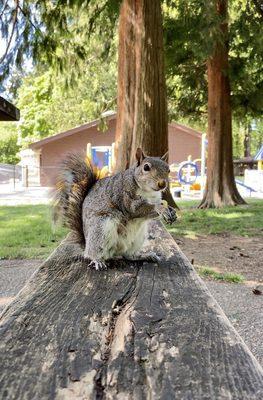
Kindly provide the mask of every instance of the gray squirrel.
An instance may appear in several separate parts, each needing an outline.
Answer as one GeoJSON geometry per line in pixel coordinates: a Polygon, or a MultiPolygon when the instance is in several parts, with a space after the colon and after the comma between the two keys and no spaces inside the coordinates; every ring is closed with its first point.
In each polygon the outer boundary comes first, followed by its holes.
{"type": "MultiPolygon", "coordinates": [[[[74,154],[70,155],[64,160],[56,187],[55,200],[55,217],[61,216],[65,226],[69,227],[77,236],[80,242],[85,246],[83,256],[89,262],[89,266],[98,270],[107,268],[107,261],[116,258],[137,259],[145,241],[148,223],[151,219],[162,216],[166,222],[173,223],[176,219],[176,213],[174,209],[167,206],[167,202],[162,199],[162,192],[168,188],[169,165],[165,161],[166,155],[160,158],[145,156],[139,147],[136,152],[136,164],[124,171],[111,176],[99,179],[94,168],[88,159],[74,154]]],[[[156,261],[157,255],[150,254],[149,258],[156,261]]]]}

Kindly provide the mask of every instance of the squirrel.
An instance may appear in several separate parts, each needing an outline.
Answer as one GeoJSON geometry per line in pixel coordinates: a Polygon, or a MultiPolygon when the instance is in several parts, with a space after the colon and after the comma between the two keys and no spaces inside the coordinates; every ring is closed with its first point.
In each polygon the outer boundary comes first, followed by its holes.
{"type": "MultiPolygon", "coordinates": [[[[117,258],[122,258],[132,260],[138,259],[138,253],[142,249],[147,233],[147,226],[149,221],[160,216],[168,223],[173,223],[176,219],[176,212],[172,207],[168,207],[166,201],[162,199],[162,194],[168,187],[169,166],[165,160],[167,154],[160,158],[146,156],[139,147],[136,152],[136,163],[131,167],[114,175],[99,179],[96,169],[87,157],[83,158],[79,155],[71,154],[63,161],[61,170],[56,187],[54,210],[55,219],[61,216],[64,225],[77,234],[78,239],[84,246],[83,258],[89,262],[89,266],[98,270],[107,268],[107,261],[117,258]]],[[[145,258],[157,261],[159,256],[151,254],[145,258]]]]}

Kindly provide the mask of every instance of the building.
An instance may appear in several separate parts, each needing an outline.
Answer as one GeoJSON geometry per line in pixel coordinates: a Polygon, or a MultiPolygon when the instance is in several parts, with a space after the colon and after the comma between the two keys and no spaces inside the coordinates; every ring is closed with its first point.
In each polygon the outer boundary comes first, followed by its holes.
{"type": "MultiPolygon", "coordinates": [[[[114,145],[116,125],[116,113],[109,113],[104,117],[107,121],[107,129],[105,132],[99,131],[100,119],[96,120],[36,142],[30,145],[28,149],[21,152],[21,162],[22,166],[26,167],[26,180],[30,186],[34,185],[49,186],[53,185],[59,169],[59,165],[62,159],[69,153],[87,152],[92,155],[93,162],[100,167],[104,165],[110,165],[112,153],[112,145],[114,145]]],[[[169,123],[169,164],[178,163],[186,160],[190,154],[193,160],[201,158],[201,133],[189,127],[175,123],[169,123]]]]}

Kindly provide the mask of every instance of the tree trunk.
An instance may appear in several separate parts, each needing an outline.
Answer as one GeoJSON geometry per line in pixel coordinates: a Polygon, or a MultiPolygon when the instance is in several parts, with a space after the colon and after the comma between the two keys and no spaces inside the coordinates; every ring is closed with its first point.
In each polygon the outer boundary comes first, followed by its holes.
{"type": "Polygon", "coordinates": [[[251,127],[250,122],[248,122],[246,127],[244,141],[244,157],[251,157],[251,127]]]}
{"type": "Polygon", "coordinates": [[[217,12],[223,22],[220,23],[219,28],[222,34],[222,40],[218,39],[215,45],[213,54],[207,63],[208,89],[208,149],[207,172],[207,180],[205,194],[198,208],[207,208],[220,207],[230,205],[245,204],[236,187],[234,178],[232,152],[232,120],[231,113],[230,92],[227,37],[228,33],[227,12],[227,0],[215,0],[217,12]]]}
{"type": "Polygon", "coordinates": [[[168,125],[163,53],[162,18],[160,0],[123,0],[120,16],[119,33],[119,55],[117,125],[116,142],[117,151],[116,164],[116,169],[120,170],[131,164],[135,159],[135,154],[137,147],[142,147],[145,153],[150,156],[160,156],[168,151],[168,125]]]}
{"type": "MultiPolygon", "coordinates": [[[[116,161],[115,170],[119,171],[129,167],[135,160],[136,148],[141,147],[147,156],[161,156],[168,151],[168,126],[166,90],[164,71],[164,64],[162,22],[162,18],[160,0],[123,0],[121,8],[119,26],[118,95],[117,106],[116,147],[116,161]]],[[[164,196],[170,205],[176,207],[170,192],[164,196]]]]}

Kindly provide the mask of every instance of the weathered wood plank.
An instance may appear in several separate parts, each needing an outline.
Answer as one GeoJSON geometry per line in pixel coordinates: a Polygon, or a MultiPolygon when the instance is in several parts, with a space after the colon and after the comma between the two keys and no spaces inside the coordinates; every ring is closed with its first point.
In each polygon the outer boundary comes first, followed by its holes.
{"type": "Polygon", "coordinates": [[[62,244],[43,265],[14,301],[2,314],[0,329],[0,357],[1,361],[0,394],[1,399],[192,399],[263,399],[263,373],[260,366],[229,322],[185,257],[165,230],[155,223],[148,245],[157,249],[162,258],[160,265],[149,263],[124,264],[119,262],[106,271],[90,271],[82,261],[72,261],[80,249],[70,238],[62,244]]]}
{"type": "Polygon", "coordinates": [[[7,100],[0,96],[0,121],[18,121],[20,118],[20,112],[18,108],[17,108],[7,100]]]}

